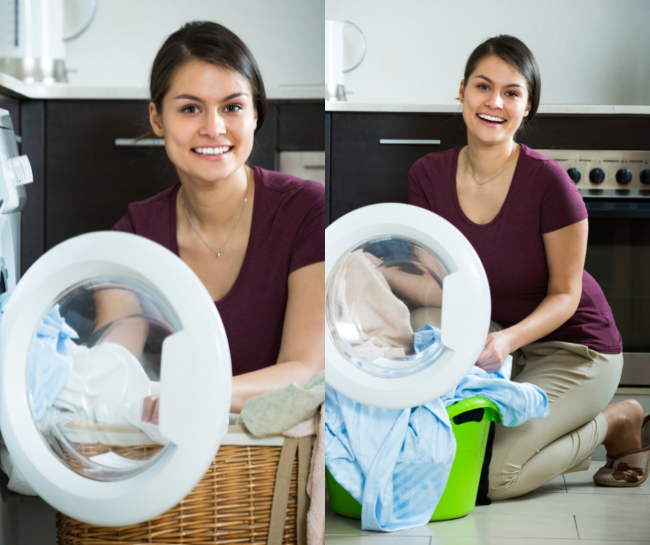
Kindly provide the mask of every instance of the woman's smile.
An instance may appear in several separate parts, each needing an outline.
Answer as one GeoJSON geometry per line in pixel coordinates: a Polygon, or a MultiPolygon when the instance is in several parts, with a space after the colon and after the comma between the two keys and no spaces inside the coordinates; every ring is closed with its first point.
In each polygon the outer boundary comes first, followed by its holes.
{"type": "Polygon", "coordinates": [[[200,159],[210,161],[220,161],[228,159],[235,146],[224,145],[222,146],[207,146],[192,148],[192,152],[196,154],[200,159]]]}

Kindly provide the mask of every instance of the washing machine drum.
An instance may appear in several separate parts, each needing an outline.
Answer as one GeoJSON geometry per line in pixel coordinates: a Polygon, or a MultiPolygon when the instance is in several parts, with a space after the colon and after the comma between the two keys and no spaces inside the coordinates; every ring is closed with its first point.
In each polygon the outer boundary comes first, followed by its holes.
{"type": "Polygon", "coordinates": [[[417,207],[401,204],[378,204],[353,211],[326,228],[326,381],[335,389],[349,398],[367,405],[385,408],[402,408],[418,406],[438,398],[458,384],[474,364],[483,348],[489,327],[491,306],[487,277],[478,256],[469,242],[453,225],[433,213],[417,207]]]}

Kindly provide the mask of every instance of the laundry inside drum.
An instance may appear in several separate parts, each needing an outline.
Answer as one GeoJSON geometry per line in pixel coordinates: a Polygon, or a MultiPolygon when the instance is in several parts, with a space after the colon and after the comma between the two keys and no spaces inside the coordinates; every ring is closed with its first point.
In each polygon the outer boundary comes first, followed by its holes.
{"type": "Polygon", "coordinates": [[[328,332],[337,348],[352,364],[373,375],[388,377],[398,377],[417,372],[433,364],[445,350],[441,340],[442,292],[444,279],[449,273],[449,268],[433,250],[414,240],[401,236],[382,236],[365,241],[352,247],[340,257],[333,268],[326,285],[326,320],[328,332]]]}
{"type": "Polygon", "coordinates": [[[26,383],[31,413],[42,439],[59,460],[74,471],[90,479],[104,481],[120,480],[138,474],[156,461],[167,447],[168,441],[160,431],[159,423],[142,417],[154,415],[144,409],[164,402],[160,397],[160,371],[163,340],[181,330],[179,319],[167,304],[164,297],[151,288],[130,279],[110,278],[94,278],[71,287],[53,301],[37,327],[28,354],[26,383]]]}

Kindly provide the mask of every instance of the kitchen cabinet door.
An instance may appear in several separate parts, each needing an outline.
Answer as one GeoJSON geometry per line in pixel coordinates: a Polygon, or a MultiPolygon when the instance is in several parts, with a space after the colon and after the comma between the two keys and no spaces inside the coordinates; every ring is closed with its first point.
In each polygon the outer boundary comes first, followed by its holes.
{"type": "Polygon", "coordinates": [[[466,140],[466,131],[461,115],[395,114],[331,113],[330,221],[334,221],[352,210],[368,205],[385,202],[407,202],[407,192],[408,172],[413,163],[428,153],[442,151],[464,144],[466,140]],[[398,143],[390,144],[379,144],[383,140],[440,140],[439,144],[398,143]]]}
{"type": "Polygon", "coordinates": [[[150,131],[147,102],[138,101],[47,101],[45,117],[45,158],[46,170],[45,193],[45,251],[75,235],[98,230],[108,230],[126,213],[128,204],[146,199],[171,186],[177,181],[177,174],[163,147],[116,147],[115,138],[134,138],[150,131]]]}

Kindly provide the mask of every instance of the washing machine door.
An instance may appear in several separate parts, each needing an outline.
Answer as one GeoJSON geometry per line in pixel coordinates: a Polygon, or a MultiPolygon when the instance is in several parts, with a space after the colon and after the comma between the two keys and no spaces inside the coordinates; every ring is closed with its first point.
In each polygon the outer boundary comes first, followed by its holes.
{"type": "Polygon", "coordinates": [[[166,511],[186,496],[204,475],[227,431],[231,394],[231,360],[225,331],[210,295],[191,269],[164,247],[138,236],[112,231],[83,235],[62,243],[41,257],[25,274],[6,304],[0,327],[0,422],[3,438],[19,471],[42,498],[63,513],[87,523],[109,526],[127,525],[145,521],[166,511]],[[142,421],[143,405],[154,405],[158,398],[160,423],[142,421]]]}
{"type": "Polygon", "coordinates": [[[350,398],[367,405],[384,408],[402,408],[418,406],[438,398],[460,382],[477,360],[488,334],[491,306],[487,277],[478,256],[469,242],[453,225],[433,213],[417,207],[401,204],[379,204],[355,210],[326,228],[326,381],[335,389],[350,398]]]}

